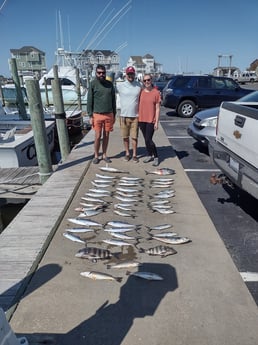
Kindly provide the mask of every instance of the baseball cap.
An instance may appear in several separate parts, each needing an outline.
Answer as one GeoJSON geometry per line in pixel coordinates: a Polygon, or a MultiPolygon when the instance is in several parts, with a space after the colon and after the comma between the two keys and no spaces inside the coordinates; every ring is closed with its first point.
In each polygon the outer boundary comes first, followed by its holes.
{"type": "Polygon", "coordinates": [[[134,67],[130,66],[126,68],[126,74],[130,73],[134,73],[135,75],[135,71],[134,67]]]}

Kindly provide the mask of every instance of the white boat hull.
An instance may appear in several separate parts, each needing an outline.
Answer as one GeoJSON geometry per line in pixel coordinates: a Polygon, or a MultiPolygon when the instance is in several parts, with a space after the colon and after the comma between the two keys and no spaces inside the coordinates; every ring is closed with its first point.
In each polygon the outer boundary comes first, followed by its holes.
{"type": "MultiPolygon", "coordinates": [[[[11,168],[18,167],[35,166],[38,164],[36,151],[34,139],[30,121],[23,121],[0,121],[0,132],[1,128],[10,129],[14,127],[21,130],[14,133],[14,137],[7,140],[0,140],[0,168],[11,168]]],[[[54,121],[45,121],[46,131],[48,143],[50,151],[52,151],[54,147],[55,123],[54,121]]]]}

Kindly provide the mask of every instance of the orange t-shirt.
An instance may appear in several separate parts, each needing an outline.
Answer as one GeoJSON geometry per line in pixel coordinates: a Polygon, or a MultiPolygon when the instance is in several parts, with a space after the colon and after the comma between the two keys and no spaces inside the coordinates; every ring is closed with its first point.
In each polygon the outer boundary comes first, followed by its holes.
{"type": "Polygon", "coordinates": [[[150,92],[143,90],[141,91],[139,103],[139,119],[138,117],[139,122],[142,122],[155,123],[156,109],[156,104],[161,102],[161,98],[160,93],[157,89],[153,88],[150,92]]]}

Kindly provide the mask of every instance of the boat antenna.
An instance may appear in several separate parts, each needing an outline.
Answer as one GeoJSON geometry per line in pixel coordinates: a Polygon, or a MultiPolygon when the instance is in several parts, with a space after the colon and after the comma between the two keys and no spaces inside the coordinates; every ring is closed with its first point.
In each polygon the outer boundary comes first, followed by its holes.
{"type": "Polygon", "coordinates": [[[96,38],[91,40],[91,41],[85,49],[86,50],[88,50],[90,45],[92,45],[94,42],[103,32],[111,23],[111,28],[110,28],[107,33],[110,32],[110,31],[124,15],[125,14],[130,10],[131,6],[129,6],[126,10],[124,14],[121,14],[121,13],[131,2],[131,0],[130,0],[112,17],[111,20],[101,29],[96,36],[96,38]],[[119,17],[112,25],[112,22],[118,17],[119,15],[119,17]]]}
{"type": "Polygon", "coordinates": [[[79,50],[91,32],[97,23],[106,11],[108,7],[109,7],[112,2],[112,0],[110,0],[108,4],[107,4],[103,10],[97,18],[95,22],[93,24],[90,29],[81,42],[77,48],[77,51],[79,51],[79,50]]]}
{"type": "Polygon", "coordinates": [[[68,32],[68,46],[70,52],[71,50],[71,44],[70,29],[70,21],[69,16],[67,16],[67,20],[68,32]]]}
{"type": "Polygon", "coordinates": [[[1,6],[0,8],[0,12],[1,12],[7,2],[7,0],[4,0],[4,1],[1,6]]]}

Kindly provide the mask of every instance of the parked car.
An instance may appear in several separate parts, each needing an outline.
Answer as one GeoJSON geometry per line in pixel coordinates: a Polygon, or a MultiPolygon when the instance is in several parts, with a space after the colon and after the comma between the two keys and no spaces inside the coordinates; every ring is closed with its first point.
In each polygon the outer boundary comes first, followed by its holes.
{"type": "MultiPolygon", "coordinates": [[[[192,121],[187,129],[187,133],[199,142],[203,144],[204,146],[208,146],[209,142],[216,137],[216,132],[217,120],[219,112],[220,107],[215,107],[201,111],[194,115],[192,121]]],[[[241,103],[245,102],[246,104],[251,103],[257,102],[258,107],[258,91],[253,91],[247,95],[237,100],[236,103],[241,102],[241,103]]]]}
{"type": "Polygon", "coordinates": [[[169,83],[164,88],[162,94],[162,105],[169,108],[175,109],[178,115],[185,118],[192,117],[199,109],[217,107],[224,101],[234,101],[253,91],[248,89],[241,88],[232,78],[211,76],[212,75],[178,75],[173,77],[169,83]]]}

